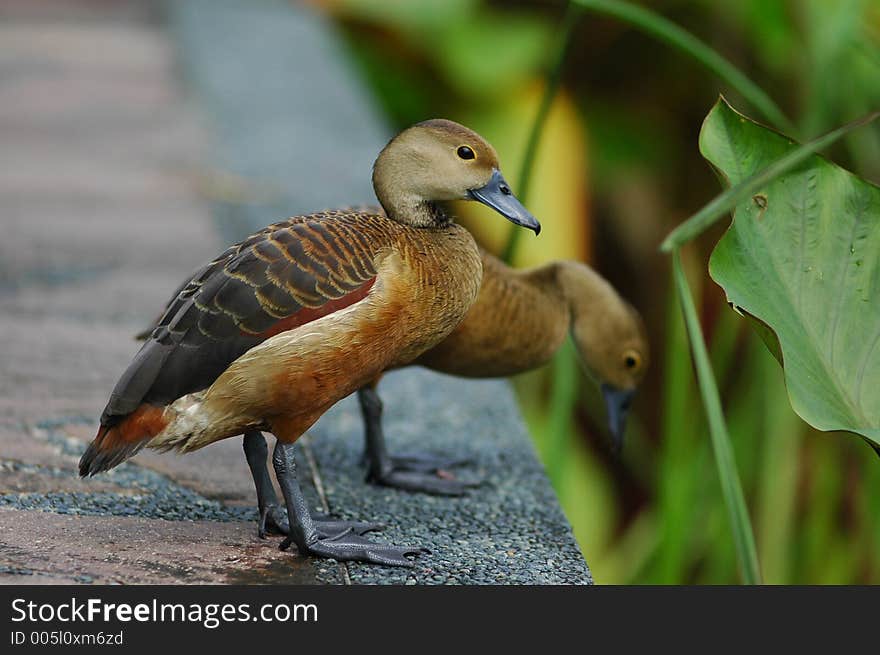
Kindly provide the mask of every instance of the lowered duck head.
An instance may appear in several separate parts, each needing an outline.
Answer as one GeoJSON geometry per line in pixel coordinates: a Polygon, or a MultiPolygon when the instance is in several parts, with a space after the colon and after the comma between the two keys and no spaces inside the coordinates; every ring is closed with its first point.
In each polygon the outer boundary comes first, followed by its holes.
{"type": "Polygon", "coordinates": [[[476,133],[460,124],[445,119],[435,119],[419,123],[405,130],[391,140],[378,156],[373,168],[373,183],[376,195],[389,217],[400,222],[419,227],[435,227],[445,224],[450,220],[435,203],[459,199],[473,200],[487,205],[515,224],[531,229],[537,234],[540,230],[540,224],[515,197],[500,171],[497,154],[492,146],[476,133]]]}
{"type": "Polygon", "coordinates": [[[570,308],[572,337],[581,359],[588,372],[600,385],[605,402],[615,453],[622,447],[626,420],[633,397],[648,365],[649,349],[644,323],[636,310],[620,296],[609,283],[587,266],[576,262],[565,262],[559,270],[559,283],[570,308]]]}

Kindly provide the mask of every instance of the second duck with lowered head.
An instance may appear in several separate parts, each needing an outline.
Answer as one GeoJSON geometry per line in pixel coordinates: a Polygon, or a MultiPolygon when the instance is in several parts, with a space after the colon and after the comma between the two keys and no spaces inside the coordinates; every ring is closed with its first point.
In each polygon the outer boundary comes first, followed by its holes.
{"type": "MultiPolygon", "coordinates": [[[[633,306],[621,297],[611,284],[586,264],[573,261],[556,261],[532,269],[516,270],[481,248],[483,275],[479,296],[461,324],[443,341],[417,358],[413,363],[442,373],[469,378],[494,378],[511,376],[532,370],[548,363],[570,333],[578,355],[588,376],[599,384],[604,399],[613,451],[618,454],[622,446],[626,420],[632,400],[648,366],[649,346],[643,320],[633,306]]],[[[378,378],[358,392],[365,425],[366,449],[370,480],[382,485],[442,495],[459,495],[468,487],[467,483],[435,475],[438,470],[454,467],[461,459],[425,456],[399,458],[388,454],[381,422],[382,404],[377,391],[378,378]]]]}

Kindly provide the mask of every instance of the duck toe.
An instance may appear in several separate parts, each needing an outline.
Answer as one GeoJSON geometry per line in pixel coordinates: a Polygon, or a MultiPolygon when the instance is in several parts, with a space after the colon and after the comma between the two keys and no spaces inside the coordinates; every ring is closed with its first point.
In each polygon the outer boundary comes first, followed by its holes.
{"type": "Polygon", "coordinates": [[[284,509],[277,505],[270,504],[264,507],[260,512],[260,517],[258,527],[258,535],[260,539],[265,539],[270,535],[287,535],[289,532],[289,523],[284,509]]]}

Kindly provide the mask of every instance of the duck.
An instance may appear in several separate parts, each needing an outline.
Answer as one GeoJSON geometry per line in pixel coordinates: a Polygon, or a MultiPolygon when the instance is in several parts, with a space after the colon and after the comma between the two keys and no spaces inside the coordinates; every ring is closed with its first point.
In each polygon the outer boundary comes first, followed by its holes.
{"type": "Polygon", "coordinates": [[[483,203],[515,224],[540,233],[540,224],[515,197],[501,172],[495,149],[476,132],[450,120],[432,119],[403,130],[384,147],[373,164],[372,183],[382,211],[363,209],[331,210],[291,218],[272,224],[234,245],[194,273],[167,304],[166,310],[112,390],[95,437],[80,459],[79,472],[85,478],[116,467],[145,447],[187,453],[238,434],[266,430],[276,437],[272,462],[290,522],[282,549],[295,545],[300,555],[406,567],[423,549],[374,542],[363,535],[377,526],[369,523],[325,520],[311,515],[299,485],[293,445],[328,408],[388,370],[404,366],[444,339],[463,319],[478,296],[483,267],[476,244],[467,230],[456,224],[442,203],[459,199],[483,203]]]}
{"type": "MultiPolygon", "coordinates": [[[[549,363],[569,333],[585,373],[599,385],[604,399],[614,453],[620,453],[630,404],[648,368],[650,351],[645,324],[639,312],[603,277],[586,264],[575,261],[557,261],[525,270],[514,269],[481,247],[483,274],[479,295],[463,320],[444,340],[409,363],[442,373],[465,378],[496,378],[517,375],[549,363]]],[[[480,483],[467,482],[443,473],[466,463],[468,459],[419,454],[404,457],[388,454],[382,423],[383,404],[378,392],[379,376],[357,391],[365,428],[365,457],[368,468],[367,480],[378,485],[442,496],[461,496],[480,483]]],[[[259,430],[244,434],[244,448],[255,484],[260,517],[257,534],[264,539],[270,534],[286,534],[287,523],[266,470],[267,445],[259,430]]]]}
{"type": "MultiPolygon", "coordinates": [[[[639,312],[603,277],[583,262],[563,260],[524,270],[514,269],[481,247],[483,278],[478,298],[463,321],[441,342],[410,363],[441,373],[464,378],[490,378],[511,377],[548,364],[569,333],[585,374],[598,385],[604,400],[614,454],[620,454],[630,406],[648,367],[650,350],[645,324],[639,312]]],[[[357,391],[365,428],[365,456],[368,466],[368,480],[381,485],[440,495],[460,495],[473,485],[447,476],[438,477],[435,473],[457,467],[468,460],[423,455],[395,457],[388,454],[381,422],[382,407],[377,378],[357,391]]]]}

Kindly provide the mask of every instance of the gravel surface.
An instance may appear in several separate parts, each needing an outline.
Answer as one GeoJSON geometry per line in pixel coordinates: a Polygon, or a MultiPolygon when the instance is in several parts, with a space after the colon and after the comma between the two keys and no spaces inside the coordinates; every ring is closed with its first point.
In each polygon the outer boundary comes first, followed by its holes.
{"type": "MultiPolygon", "coordinates": [[[[255,506],[242,506],[226,504],[207,498],[170,478],[138,464],[136,459],[122,464],[94,479],[125,489],[125,493],[62,492],[58,493],[12,493],[0,494],[0,507],[49,511],[61,514],[88,515],[135,516],[173,521],[209,520],[214,521],[251,521],[255,526],[259,516],[255,506]]],[[[93,425],[95,420],[85,417],[42,420],[36,427],[47,441],[63,455],[78,458],[84,449],[82,441],[67,437],[62,429],[73,424],[93,425]]],[[[52,478],[75,479],[79,477],[77,471],[68,467],[50,467],[12,461],[0,462],[0,471],[34,474],[52,478]]],[[[305,478],[302,487],[313,507],[320,508],[321,503],[310,478],[305,478]]]]}
{"type": "Polygon", "coordinates": [[[385,427],[391,453],[433,452],[472,459],[474,464],[455,471],[461,478],[483,479],[485,484],[462,498],[442,498],[365,485],[359,460],[363,447],[362,426],[356,399],[348,398],[329,411],[310,433],[330,507],[341,516],[382,522],[390,527],[374,538],[402,545],[419,545],[431,551],[417,558],[412,569],[382,569],[362,564],[349,564],[352,582],[366,584],[583,584],[593,580],[525,431],[509,385],[503,381],[477,381],[461,380],[418,369],[411,369],[385,376],[379,389],[385,401],[385,427]]]}

